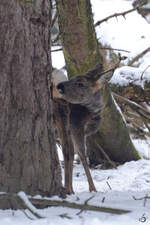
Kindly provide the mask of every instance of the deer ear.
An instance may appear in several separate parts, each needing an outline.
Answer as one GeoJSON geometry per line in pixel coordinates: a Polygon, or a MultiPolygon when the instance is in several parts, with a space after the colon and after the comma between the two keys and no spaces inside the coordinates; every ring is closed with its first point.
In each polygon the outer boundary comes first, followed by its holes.
{"type": "Polygon", "coordinates": [[[87,79],[93,81],[93,82],[98,80],[100,77],[103,69],[103,65],[101,64],[97,64],[94,68],[88,71],[85,75],[87,79]]]}
{"type": "Polygon", "coordinates": [[[115,66],[114,68],[108,70],[101,73],[100,77],[98,81],[100,89],[104,84],[104,83],[109,82],[112,77],[115,70],[115,66]]]}

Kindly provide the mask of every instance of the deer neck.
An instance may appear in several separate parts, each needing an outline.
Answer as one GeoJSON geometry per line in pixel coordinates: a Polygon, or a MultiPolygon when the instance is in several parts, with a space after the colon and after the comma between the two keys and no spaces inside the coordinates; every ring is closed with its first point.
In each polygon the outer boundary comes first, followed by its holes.
{"type": "Polygon", "coordinates": [[[86,107],[90,113],[93,119],[94,118],[100,116],[101,111],[104,105],[102,101],[100,91],[97,92],[89,99],[84,103],[82,105],[86,107]]]}

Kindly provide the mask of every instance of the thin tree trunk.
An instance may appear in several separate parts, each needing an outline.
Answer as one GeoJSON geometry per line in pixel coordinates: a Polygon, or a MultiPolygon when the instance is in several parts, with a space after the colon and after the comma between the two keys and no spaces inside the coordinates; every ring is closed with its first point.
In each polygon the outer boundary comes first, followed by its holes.
{"type": "Polygon", "coordinates": [[[52,111],[48,79],[51,67],[51,60],[49,55],[50,45],[50,18],[51,8],[49,0],[33,0],[29,1],[19,0],[1,0],[0,7],[0,84],[0,192],[17,192],[23,189],[26,193],[34,195],[36,194],[49,195],[58,194],[61,187],[61,179],[60,168],[56,151],[52,115],[52,111]]]}
{"type": "Polygon", "coordinates": [[[89,68],[91,68],[99,62],[102,62],[102,58],[99,52],[97,39],[96,38],[96,34],[94,29],[93,20],[90,1],[84,0],[72,1],[74,0],[56,0],[58,13],[59,25],[62,43],[66,62],[67,69],[69,76],[74,76],[78,74],[87,72],[89,68]]]}
{"type": "MultiPolygon", "coordinates": [[[[72,76],[85,73],[89,69],[93,68],[97,63],[103,63],[102,56],[100,55],[93,23],[92,13],[91,9],[90,0],[81,0],[75,1],[71,0],[56,0],[59,20],[59,24],[62,43],[68,72],[69,76],[72,76]]],[[[122,117],[117,109],[116,105],[112,98],[110,91],[106,84],[101,91],[104,104],[105,104],[104,110],[102,112],[102,116],[101,125],[99,130],[97,134],[93,135],[88,141],[88,153],[91,163],[97,163],[101,157],[100,149],[96,146],[100,145],[106,151],[110,158],[116,161],[122,162],[139,159],[139,156],[131,141],[129,136],[128,131],[122,117]]]]}

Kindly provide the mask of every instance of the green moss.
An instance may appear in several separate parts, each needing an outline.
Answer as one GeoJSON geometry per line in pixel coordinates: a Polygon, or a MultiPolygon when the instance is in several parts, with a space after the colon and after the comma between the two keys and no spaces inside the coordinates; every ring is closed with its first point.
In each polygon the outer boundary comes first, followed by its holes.
{"type": "Polygon", "coordinates": [[[19,1],[24,3],[24,4],[28,6],[33,7],[33,5],[36,0],[19,0],[19,1]]]}
{"type": "MultiPolygon", "coordinates": [[[[90,2],[89,0],[76,1],[64,0],[56,0],[57,4],[58,14],[59,20],[59,24],[65,59],[67,68],[68,75],[71,77],[76,75],[85,73],[99,63],[103,63],[102,57],[100,54],[98,44],[94,27],[92,14],[90,2]]],[[[110,91],[107,85],[102,90],[102,96],[105,106],[102,112],[102,117],[100,129],[98,133],[92,137],[96,141],[110,156],[115,161],[119,161],[123,162],[136,159],[134,160],[140,159],[131,141],[125,124],[112,99],[110,91]]]]}
{"type": "Polygon", "coordinates": [[[102,112],[102,118],[100,127],[99,132],[99,137],[97,140],[99,144],[103,146],[103,147],[111,157],[114,161],[123,162],[132,160],[136,160],[140,159],[140,157],[133,144],[130,138],[125,122],[122,118],[122,116],[116,107],[116,106],[112,98],[111,94],[107,85],[105,85],[102,90],[102,95],[105,106],[102,112]]]}
{"type": "Polygon", "coordinates": [[[101,62],[102,64],[102,58],[99,51],[98,44],[94,27],[93,18],[90,1],[86,0],[78,1],[74,4],[67,0],[61,1],[57,1],[57,8],[59,12],[59,26],[62,40],[65,59],[68,73],[70,77],[74,76],[78,74],[82,74],[86,73],[89,69],[93,67],[97,64],[101,62]],[[69,11],[72,11],[71,15],[69,15],[69,11]],[[65,9],[64,4],[66,7],[65,9]],[[69,21],[68,19],[69,16],[69,21]]]}

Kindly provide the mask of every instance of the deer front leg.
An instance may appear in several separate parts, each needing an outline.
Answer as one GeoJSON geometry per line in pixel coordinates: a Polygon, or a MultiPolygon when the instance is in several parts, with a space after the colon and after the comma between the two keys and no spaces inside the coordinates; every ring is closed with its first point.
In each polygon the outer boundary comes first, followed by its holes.
{"type": "Polygon", "coordinates": [[[92,192],[90,191],[95,191],[96,193],[96,189],[90,172],[88,164],[86,159],[85,150],[85,139],[84,134],[81,129],[80,127],[80,130],[76,131],[78,130],[73,130],[72,133],[72,139],[74,147],[78,153],[79,156],[83,166],[88,180],[89,186],[89,191],[92,192]]]}

